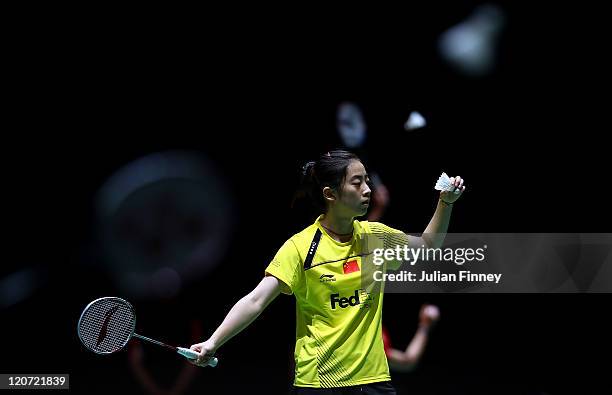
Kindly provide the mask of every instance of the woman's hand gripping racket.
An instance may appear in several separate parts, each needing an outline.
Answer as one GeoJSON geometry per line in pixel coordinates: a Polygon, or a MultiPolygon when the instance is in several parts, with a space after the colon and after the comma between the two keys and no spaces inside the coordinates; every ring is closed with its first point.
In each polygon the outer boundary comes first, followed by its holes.
{"type": "MultiPolygon", "coordinates": [[[[134,309],[130,303],[123,299],[115,297],[105,297],[94,300],[85,307],[78,322],[78,336],[83,345],[89,350],[98,354],[109,354],[123,349],[132,336],[161,346],[174,351],[192,361],[198,359],[199,353],[186,348],[171,346],[135,333],[136,316],[134,309]]],[[[216,367],[218,360],[213,357],[208,362],[208,366],[216,367]]]]}

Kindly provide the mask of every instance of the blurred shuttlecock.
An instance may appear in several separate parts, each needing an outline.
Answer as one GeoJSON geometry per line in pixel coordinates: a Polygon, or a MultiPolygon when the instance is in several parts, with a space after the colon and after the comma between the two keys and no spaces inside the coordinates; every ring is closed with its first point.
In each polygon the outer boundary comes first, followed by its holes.
{"type": "Polygon", "coordinates": [[[409,117],[407,121],[405,122],[404,126],[405,130],[415,130],[424,127],[427,123],[425,119],[419,112],[415,111],[414,111],[412,112],[411,112],[409,117]]]}
{"type": "Polygon", "coordinates": [[[445,191],[452,192],[454,191],[455,194],[459,194],[461,190],[455,188],[447,174],[444,171],[438,179],[435,186],[435,190],[445,191]]]}
{"type": "Polygon", "coordinates": [[[498,38],[505,24],[505,13],[499,6],[492,4],[485,4],[478,7],[469,18],[443,33],[439,40],[439,50],[442,57],[459,71],[465,74],[477,77],[486,75],[495,68],[498,38]]]}

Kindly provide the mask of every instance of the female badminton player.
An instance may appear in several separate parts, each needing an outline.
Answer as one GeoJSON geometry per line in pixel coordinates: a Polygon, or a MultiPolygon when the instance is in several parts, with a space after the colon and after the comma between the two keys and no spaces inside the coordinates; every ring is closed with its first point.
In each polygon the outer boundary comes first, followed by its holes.
{"type": "Polygon", "coordinates": [[[204,366],[221,346],[245,328],[281,293],[295,296],[297,313],[295,355],[295,377],[292,391],[298,395],[317,394],[395,394],[383,345],[381,317],[383,293],[369,293],[361,287],[360,273],[365,261],[361,244],[368,234],[372,234],[396,241],[400,234],[406,238],[405,242],[414,246],[439,247],[443,241],[441,237],[447,230],[453,205],[465,189],[461,177],[450,179],[455,190],[441,192],[433,217],[421,237],[410,236],[380,223],[355,220],[367,212],[371,194],[367,172],[359,158],[350,152],[338,150],[329,152],[303,167],[301,192],[305,193],[320,210],[321,214],[314,223],[285,242],[266,269],[264,277],[256,287],[233,306],[221,324],[206,341],[190,346],[200,355],[193,363],[204,366]]]}

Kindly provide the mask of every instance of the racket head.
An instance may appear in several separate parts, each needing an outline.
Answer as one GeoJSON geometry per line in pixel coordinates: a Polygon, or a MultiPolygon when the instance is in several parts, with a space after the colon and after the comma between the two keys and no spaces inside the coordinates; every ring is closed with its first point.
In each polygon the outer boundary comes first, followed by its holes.
{"type": "Polygon", "coordinates": [[[125,347],[135,330],[136,318],[135,310],[131,304],[125,300],[117,297],[103,297],[90,302],[84,309],[79,319],[77,330],[80,341],[88,350],[98,354],[110,354],[120,350],[125,347]]]}

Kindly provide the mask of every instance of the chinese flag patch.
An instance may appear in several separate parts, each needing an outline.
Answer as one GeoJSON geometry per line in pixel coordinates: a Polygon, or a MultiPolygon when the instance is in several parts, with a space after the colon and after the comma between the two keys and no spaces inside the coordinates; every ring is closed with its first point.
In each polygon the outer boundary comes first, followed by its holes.
{"type": "Polygon", "coordinates": [[[360,271],[359,265],[358,264],[356,260],[354,260],[344,263],[343,268],[343,273],[346,274],[360,271]]]}

